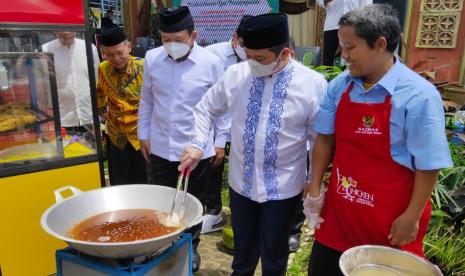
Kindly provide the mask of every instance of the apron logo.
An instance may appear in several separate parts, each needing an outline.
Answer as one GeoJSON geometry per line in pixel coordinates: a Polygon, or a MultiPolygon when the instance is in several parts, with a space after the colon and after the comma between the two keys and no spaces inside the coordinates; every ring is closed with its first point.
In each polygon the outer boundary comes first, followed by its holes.
{"type": "Polygon", "coordinates": [[[362,120],[363,124],[366,128],[370,128],[374,125],[375,119],[375,117],[371,116],[362,116],[362,120]]]}
{"type": "Polygon", "coordinates": [[[337,178],[337,193],[342,196],[347,201],[354,202],[372,207],[374,207],[374,195],[364,191],[358,188],[357,187],[358,182],[350,176],[345,176],[341,175],[338,168],[336,168],[337,178]]]}
{"type": "Polygon", "coordinates": [[[382,134],[379,128],[373,127],[376,121],[374,116],[362,116],[362,126],[357,128],[356,127],[355,133],[357,134],[374,135],[378,135],[382,134]]]}

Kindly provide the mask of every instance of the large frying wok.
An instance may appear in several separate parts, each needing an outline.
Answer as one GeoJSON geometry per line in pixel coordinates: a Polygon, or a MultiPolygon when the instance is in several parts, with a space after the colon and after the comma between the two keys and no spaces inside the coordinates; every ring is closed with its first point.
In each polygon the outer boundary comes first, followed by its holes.
{"type": "Polygon", "coordinates": [[[94,256],[108,258],[126,258],[152,254],[167,246],[172,242],[187,228],[199,223],[203,209],[201,203],[192,194],[187,194],[185,212],[181,222],[181,228],[175,232],[155,238],[130,242],[106,243],[81,241],[70,238],[66,235],[71,228],[85,219],[104,212],[125,209],[153,209],[169,213],[176,188],[153,185],[131,184],[110,187],[83,192],[76,188],[69,186],[61,188],[55,191],[56,203],[47,209],[42,216],[41,225],[44,230],[51,235],[66,242],[74,248],[84,253],[94,256]],[[73,191],[74,195],[64,200],[60,193],[67,189],[73,191]]]}

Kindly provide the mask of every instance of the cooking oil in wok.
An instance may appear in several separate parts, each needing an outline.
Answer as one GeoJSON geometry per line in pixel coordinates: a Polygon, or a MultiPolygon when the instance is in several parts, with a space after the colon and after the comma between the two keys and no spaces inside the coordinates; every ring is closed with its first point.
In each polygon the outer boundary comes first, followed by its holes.
{"type": "Polygon", "coordinates": [[[178,227],[168,227],[160,223],[159,218],[168,215],[164,212],[147,209],[123,209],[99,214],[89,218],[81,222],[72,228],[69,236],[74,239],[93,242],[127,242],[148,239],[168,234],[179,229],[178,227]]]}

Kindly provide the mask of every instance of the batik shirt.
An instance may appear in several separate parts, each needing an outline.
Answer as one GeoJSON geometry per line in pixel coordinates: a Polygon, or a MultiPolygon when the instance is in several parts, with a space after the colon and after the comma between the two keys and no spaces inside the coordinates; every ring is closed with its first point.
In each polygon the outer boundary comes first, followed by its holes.
{"type": "Polygon", "coordinates": [[[195,122],[193,146],[203,149],[208,139],[208,134],[215,117],[219,116],[225,112],[229,112],[231,119],[231,147],[229,163],[229,184],[232,189],[246,197],[258,202],[286,199],[297,195],[302,191],[306,178],[306,142],[313,143],[315,136],[312,125],[319,109],[319,104],[325,92],[327,84],[322,75],[309,69],[295,61],[291,61],[284,69],[271,76],[263,77],[253,77],[247,62],[230,66],[221,80],[211,88],[194,109],[195,122]]]}
{"type": "Polygon", "coordinates": [[[99,67],[97,87],[97,98],[99,110],[107,109],[107,113],[109,117],[107,121],[107,133],[112,143],[119,148],[123,149],[128,141],[137,150],[141,149],[137,135],[137,125],[138,113],[143,74],[143,59],[131,56],[125,72],[120,73],[107,61],[102,62],[99,67]]]}

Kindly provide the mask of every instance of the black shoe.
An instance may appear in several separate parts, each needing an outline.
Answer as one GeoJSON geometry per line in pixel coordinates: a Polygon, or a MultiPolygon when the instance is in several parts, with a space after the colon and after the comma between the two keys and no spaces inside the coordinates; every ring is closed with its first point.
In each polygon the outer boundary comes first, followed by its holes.
{"type": "Polygon", "coordinates": [[[201,262],[201,257],[197,250],[198,249],[193,249],[192,262],[192,272],[197,272],[199,270],[201,262]]]}
{"type": "Polygon", "coordinates": [[[289,252],[296,252],[300,247],[300,234],[293,234],[295,235],[290,235],[289,238],[288,242],[289,248],[289,252]]]}

